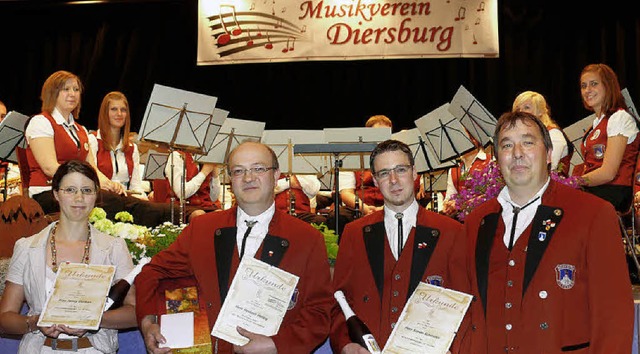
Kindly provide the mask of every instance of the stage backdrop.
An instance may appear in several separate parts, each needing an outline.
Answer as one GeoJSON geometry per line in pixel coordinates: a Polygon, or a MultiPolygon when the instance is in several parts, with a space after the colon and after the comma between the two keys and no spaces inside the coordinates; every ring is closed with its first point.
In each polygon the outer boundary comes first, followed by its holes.
{"type": "Polygon", "coordinates": [[[198,22],[198,65],[319,60],[341,60],[462,57],[499,57],[497,0],[437,0],[433,1],[401,0],[199,0],[198,22]]]}

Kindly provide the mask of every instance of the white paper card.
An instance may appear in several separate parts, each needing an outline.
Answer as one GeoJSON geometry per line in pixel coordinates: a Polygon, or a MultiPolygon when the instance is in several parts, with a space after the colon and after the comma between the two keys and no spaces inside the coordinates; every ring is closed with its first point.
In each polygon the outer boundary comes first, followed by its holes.
{"type": "Polygon", "coordinates": [[[161,334],[166,338],[166,343],[160,345],[160,347],[181,348],[194,347],[194,312],[184,312],[182,313],[165,314],[161,316],[160,324],[161,328],[161,334]]]}

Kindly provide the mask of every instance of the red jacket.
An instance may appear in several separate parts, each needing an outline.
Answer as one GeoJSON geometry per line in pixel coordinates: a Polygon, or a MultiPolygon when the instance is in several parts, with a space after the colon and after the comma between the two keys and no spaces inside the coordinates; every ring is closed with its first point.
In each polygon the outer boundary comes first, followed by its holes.
{"type": "MultiPolygon", "coordinates": [[[[449,288],[450,278],[447,266],[454,242],[454,238],[460,231],[462,225],[453,219],[419,207],[416,226],[409,235],[399,261],[395,259],[391,251],[384,226],[384,211],[378,211],[347,224],[342,236],[333,279],[334,290],[343,290],[353,310],[368,326],[380,346],[384,346],[408,299],[420,280],[449,288]]],[[[344,317],[340,309],[336,303],[332,313],[331,345],[335,353],[339,353],[346,344],[350,343],[344,317]]]]}
{"type": "Polygon", "coordinates": [[[475,296],[454,342],[460,353],[489,354],[504,352],[506,346],[515,353],[560,353],[573,350],[582,353],[600,354],[629,353],[632,344],[634,311],[631,287],[617,216],[611,204],[598,197],[551,181],[533,220],[509,253],[503,241],[505,227],[501,215],[501,206],[495,198],[481,205],[466,218],[463,236],[457,238],[452,261],[453,287],[475,296]]]}
{"type": "MultiPolygon", "coordinates": [[[[334,302],[331,291],[329,266],[323,237],[318,231],[304,221],[283,213],[276,211],[269,226],[268,234],[255,255],[261,260],[300,277],[294,296],[277,335],[272,337],[279,353],[284,354],[310,353],[325,341],[331,323],[330,310],[334,302]]],[[[139,323],[145,315],[158,313],[156,298],[162,295],[156,293],[157,287],[164,280],[195,276],[201,305],[208,316],[210,333],[221,308],[222,301],[239,265],[239,255],[236,238],[236,224],[237,206],[223,211],[206,214],[192,220],[175,242],[165,250],[157,254],[135,279],[136,291],[136,310],[139,323]]],[[[218,353],[233,353],[232,344],[218,340],[218,353]]],[[[217,338],[211,337],[213,344],[217,338]]]]}

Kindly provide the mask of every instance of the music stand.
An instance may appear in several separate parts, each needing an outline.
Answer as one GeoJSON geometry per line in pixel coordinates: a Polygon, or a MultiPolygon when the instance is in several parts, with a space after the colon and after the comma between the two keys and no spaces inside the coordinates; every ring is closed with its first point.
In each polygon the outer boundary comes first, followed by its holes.
{"type": "Polygon", "coordinates": [[[497,122],[494,116],[465,88],[461,85],[452,100],[449,106],[449,112],[458,119],[471,135],[485,147],[492,142],[493,136],[497,122]]]}
{"type": "Polygon", "coordinates": [[[224,110],[215,108],[209,129],[208,133],[206,136],[204,144],[205,150],[204,148],[203,154],[193,154],[194,161],[199,162],[204,162],[200,159],[204,159],[213,146],[214,142],[226,119],[228,117],[229,111],[224,110]]]}
{"type": "Polygon", "coordinates": [[[569,175],[571,175],[571,172],[575,166],[580,164],[584,162],[584,157],[581,150],[582,140],[586,131],[592,127],[593,122],[595,118],[595,114],[592,114],[563,129],[564,132],[567,136],[571,143],[574,147],[574,153],[571,159],[570,164],[570,170],[569,175]]]}
{"type": "MultiPolygon", "coordinates": [[[[402,131],[392,134],[391,138],[403,142],[408,145],[412,153],[417,173],[423,176],[423,184],[426,190],[427,183],[426,176],[428,173],[429,179],[429,187],[428,191],[431,192],[433,211],[437,211],[438,207],[437,202],[436,183],[442,181],[442,174],[450,168],[456,166],[455,160],[451,160],[441,163],[426,145],[418,128],[414,128],[402,131]]],[[[444,173],[444,186],[446,190],[446,173],[444,173]]]]}
{"type": "Polygon", "coordinates": [[[621,94],[623,95],[625,102],[628,108],[630,114],[638,121],[640,121],[640,116],[639,116],[635,106],[627,88],[625,88],[621,90],[621,94]]]}
{"type": "MultiPolygon", "coordinates": [[[[320,155],[315,156],[307,155],[294,154],[293,148],[296,144],[309,143],[324,143],[323,131],[319,130],[265,130],[262,135],[261,142],[271,147],[277,156],[280,171],[286,175],[286,179],[291,189],[291,179],[294,174],[301,175],[308,175],[321,176],[329,170],[328,157],[320,155]]],[[[294,203],[294,196],[290,192],[290,212],[293,216],[295,212],[294,203]]]]}
{"type": "MultiPolygon", "coordinates": [[[[217,98],[215,97],[155,84],[148,102],[139,135],[139,140],[158,144],[167,147],[171,154],[175,149],[191,153],[203,153],[205,149],[205,143],[209,129],[213,125],[212,121],[217,98]]],[[[186,164],[183,164],[183,178],[181,182],[180,214],[181,223],[184,223],[185,196],[184,189],[184,180],[186,164]]],[[[170,181],[170,186],[173,191],[173,163],[172,161],[170,181]]],[[[170,206],[173,208],[173,201],[170,206]]]]}
{"type": "MultiPolygon", "coordinates": [[[[0,162],[9,162],[18,163],[16,152],[16,147],[26,148],[26,140],[24,135],[25,125],[29,118],[22,114],[11,110],[0,123],[0,162]]],[[[1,167],[5,169],[4,180],[3,200],[6,201],[8,194],[8,177],[9,167],[8,164],[1,167]]]]}
{"type": "Polygon", "coordinates": [[[421,133],[426,145],[441,163],[451,159],[460,157],[465,153],[474,149],[475,147],[460,121],[449,111],[450,105],[447,103],[414,121],[415,124],[421,133]]]}

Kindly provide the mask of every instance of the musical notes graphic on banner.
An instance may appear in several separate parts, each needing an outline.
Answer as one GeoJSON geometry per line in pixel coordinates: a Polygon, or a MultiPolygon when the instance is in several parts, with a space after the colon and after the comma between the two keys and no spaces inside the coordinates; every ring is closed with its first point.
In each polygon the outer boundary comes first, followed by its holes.
{"type": "Polygon", "coordinates": [[[479,4],[479,6],[477,10],[479,12],[481,12],[485,10],[485,5],[484,1],[481,1],[479,4]]]}
{"type": "Polygon", "coordinates": [[[294,37],[288,37],[287,40],[285,47],[282,50],[283,53],[286,53],[295,49],[295,42],[296,38],[294,37]],[[291,38],[292,40],[291,45],[290,42],[291,38]]]}
{"type": "Polygon", "coordinates": [[[239,22],[238,22],[234,5],[226,5],[220,4],[220,11],[218,15],[221,24],[224,31],[225,32],[217,37],[217,43],[221,45],[227,44],[231,40],[231,35],[236,36],[240,35],[242,32],[239,22]],[[235,22],[236,28],[232,30],[230,34],[228,29],[223,18],[229,15],[223,15],[222,8],[231,8],[231,15],[234,22],[235,22]]]}
{"type": "Polygon", "coordinates": [[[269,32],[268,30],[266,33],[267,38],[267,42],[264,46],[265,48],[269,50],[273,49],[273,44],[270,39],[269,32]]]}
{"type": "Polygon", "coordinates": [[[458,15],[455,19],[455,21],[464,20],[465,18],[466,8],[464,7],[460,7],[458,11],[458,15]]]}

